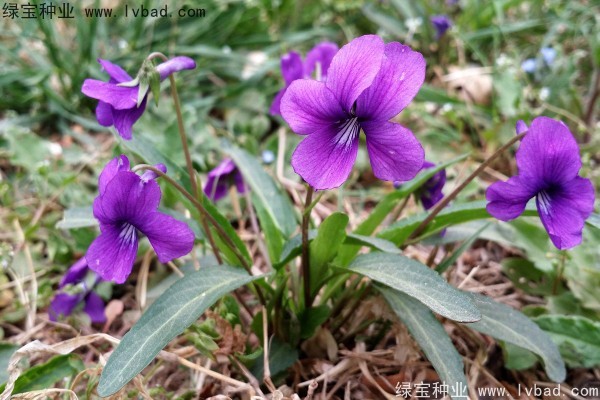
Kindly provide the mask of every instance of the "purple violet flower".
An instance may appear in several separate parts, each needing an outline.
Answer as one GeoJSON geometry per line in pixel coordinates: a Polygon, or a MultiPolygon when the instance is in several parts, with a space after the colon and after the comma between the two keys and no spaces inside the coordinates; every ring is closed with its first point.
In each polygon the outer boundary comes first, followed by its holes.
{"type": "Polygon", "coordinates": [[[379,36],[367,35],[355,39],[346,45],[333,57],[326,82],[302,79],[292,82],[282,99],[281,108],[282,115],[295,133],[308,136],[297,146],[292,157],[292,165],[296,173],[317,190],[336,188],[344,183],[351,171],[357,156],[360,130],[365,131],[367,148],[374,174],[379,179],[393,181],[404,181],[412,179],[421,169],[424,161],[424,150],[410,130],[390,120],[410,103],[423,83],[425,75],[425,60],[421,54],[397,42],[385,44],[379,36]]]}
{"type": "MultiPolygon", "coordinates": [[[[535,196],[538,213],[543,225],[548,233],[553,244],[559,249],[567,249],[578,245],[582,239],[582,231],[585,221],[593,211],[594,203],[594,189],[591,181],[578,175],[582,164],[577,143],[565,123],[546,117],[536,117],[522,140],[516,155],[518,174],[503,182],[496,182],[487,189],[486,196],[488,201],[487,210],[495,218],[505,221],[511,220],[519,216],[524,210],[528,201],[535,196]]],[[[517,131],[523,131],[524,123],[517,123],[517,131]]]]}
{"type": "Polygon", "coordinates": [[[436,31],[436,40],[439,40],[446,32],[452,25],[452,23],[448,16],[444,15],[436,15],[429,18],[432,25],[436,31]]]}
{"type": "Polygon", "coordinates": [[[98,294],[93,291],[96,284],[101,281],[100,277],[89,269],[86,260],[83,256],[81,259],[71,266],[59,284],[59,289],[64,289],[56,295],[52,301],[48,311],[50,320],[56,321],[59,316],[65,316],[70,315],[79,304],[84,303],[83,311],[89,315],[90,319],[93,323],[102,323],[106,321],[106,317],[104,311],[104,301],[98,294]],[[85,280],[89,272],[94,275],[91,280],[91,287],[88,287],[90,280],[85,280]],[[69,287],[76,287],[76,290],[70,290],[69,287]]]}
{"type": "Polygon", "coordinates": [[[299,79],[310,78],[317,67],[317,62],[320,66],[321,81],[324,81],[327,75],[329,67],[333,58],[338,51],[338,47],[335,43],[327,42],[321,42],[308,52],[304,64],[299,53],[292,51],[288,53],[281,58],[281,69],[283,77],[285,81],[285,87],[278,92],[274,99],[270,108],[271,115],[277,115],[281,114],[280,108],[281,100],[287,89],[292,82],[299,79]]]}
{"type": "Polygon", "coordinates": [[[231,185],[235,184],[238,192],[242,194],[246,192],[246,187],[244,183],[243,178],[239,170],[232,159],[226,158],[219,165],[209,172],[207,181],[204,190],[206,196],[214,201],[218,201],[226,195],[228,190],[231,185]]]}
{"type": "MultiPolygon", "coordinates": [[[[416,193],[420,200],[425,210],[429,210],[444,197],[442,190],[446,182],[446,172],[444,168],[436,173],[422,185],[416,193]]],[[[435,167],[435,164],[427,161],[425,161],[423,165],[423,169],[435,167]]]]}
{"type": "MultiPolygon", "coordinates": [[[[160,262],[164,263],[188,254],[193,249],[194,235],[187,224],[157,210],[161,196],[160,186],[155,182],[156,174],[149,171],[141,176],[130,170],[128,157],[121,155],[108,163],[99,177],[99,196],[94,200],[93,210],[95,218],[99,220],[101,233],[91,244],[85,256],[89,267],[104,279],[120,283],[124,283],[131,272],[137,254],[139,233],[146,235],[155,251],[160,262]]],[[[157,168],[166,171],[165,165],[159,164],[157,168]]]]}
{"type": "MultiPolygon", "coordinates": [[[[82,87],[82,92],[89,97],[100,100],[96,109],[96,116],[99,124],[106,127],[114,126],[120,136],[127,140],[132,139],[132,126],[142,115],[146,107],[147,93],[143,96],[143,100],[138,105],[138,93],[140,88],[139,84],[131,87],[118,85],[125,83],[132,82],[133,78],[124,71],[121,67],[107,60],[97,59],[110,78],[108,82],[91,79],[86,79],[82,87]]],[[[178,56],[158,65],[156,69],[162,81],[175,72],[188,69],[193,69],[197,66],[190,57],[178,56]]]]}

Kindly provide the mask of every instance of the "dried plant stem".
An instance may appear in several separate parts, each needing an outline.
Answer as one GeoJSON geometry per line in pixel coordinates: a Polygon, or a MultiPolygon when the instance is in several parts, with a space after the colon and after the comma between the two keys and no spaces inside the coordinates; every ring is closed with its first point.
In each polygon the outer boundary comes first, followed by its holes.
{"type": "Polygon", "coordinates": [[[314,189],[312,186],[308,185],[306,196],[304,211],[302,217],[302,224],[301,228],[302,240],[302,244],[301,265],[304,284],[304,300],[305,308],[309,308],[312,302],[311,298],[310,279],[310,271],[309,248],[308,232],[309,228],[311,206],[314,189]]]}
{"type": "Polygon", "coordinates": [[[407,204],[410,199],[410,195],[409,195],[407,196],[406,196],[402,203],[399,205],[393,213],[390,219],[390,223],[397,221],[407,204]]]}
{"type": "Polygon", "coordinates": [[[453,200],[454,200],[461,191],[500,155],[514,144],[525,136],[526,132],[517,135],[510,140],[489,157],[470,175],[447,196],[442,199],[433,209],[430,213],[413,232],[409,237],[408,240],[414,239],[423,232],[439,213],[443,209],[453,200]]]}
{"type": "Polygon", "coordinates": [[[13,225],[17,233],[18,239],[20,243],[20,247],[23,251],[30,274],[31,278],[31,298],[27,300],[29,309],[27,314],[26,325],[26,331],[30,331],[34,325],[37,307],[38,286],[32,257],[23,231],[18,219],[13,219],[13,225]]]}
{"type": "Polygon", "coordinates": [[[585,114],[584,115],[584,120],[588,127],[590,132],[594,122],[594,115],[595,105],[597,101],[600,96],[600,67],[595,67],[594,73],[591,84],[591,91],[588,97],[585,114]]]}
{"type": "Polygon", "coordinates": [[[268,270],[272,270],[272,265],[271,261],[265,242],[262,237],[258,222],[257,217],[254,211],[251,196],[248,190],[245,195],[246,201],[246,206],[248,211],[248,215],[251,223],[251,226],[255,234],[257,244],[260,251],[264,259],[267,266],[268,270]]]}
{"type": "MultiPolygon", "coordinates": [[[[196,174],[193,165],[187,141],[187,135],[186,133],[181,110],[181,106],[177,90],[174,76],[171,74],[169,77],[171,89],[171,94],[176,112],[179,132],[188,172],[193,195],[196,199],[200,199],[198,190],[199,184],[199,179],[196,174]]],[[[222,264],[222,259],[206,220],[203,216],[200,220],[204,231],[217,260],[219,264],[222,264]]],[[[157,57],[162,59],[164,61],[168,61],[168,59],[164,54],[157,52],[153,52],[147,57],[150,59],[157,57]]]]}
{"type": "Polygon", "coordinates": [[[560,251],[560,258],[559,263],[556,269],[556,275],[554,279],[552,290],[552,294],[555,295],[557,294],[559,285],[562,278],[563,273],[565,265],[567,255],[566,251],[560,251]]]}
{"type": "Polygon", "coordinates": [[[264,376],[263,380],[267,387],[270,391],[272,393],[276,391],[276,388],[273,383],[271,379],[270,366],[269,362],[268,331],[268,324],[267,309],[263,305],[262,310],[262,316],[263,338],[263,346],[264,352],[263,354],[264,376]]]}

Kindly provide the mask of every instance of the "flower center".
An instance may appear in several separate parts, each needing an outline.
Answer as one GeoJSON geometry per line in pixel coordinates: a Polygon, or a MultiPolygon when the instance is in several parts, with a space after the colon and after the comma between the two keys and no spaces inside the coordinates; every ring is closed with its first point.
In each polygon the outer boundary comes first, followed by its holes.
{"type": "Polygon", "coordinates": [[[137,238],[137,231],[135,227],[131,224],[126,222],[121,227],[119,236],[119,240],[122,246],[132,246],[137,238]]]}
{"type": "Polygon", "coordinates": [[[338,133],[336,135],[334,139],[336,145],[340,145],[346,148],[352,145],[352,144],[358,135],[360,130],[360,125],[357,117],[354,117],[340,122],[337,128],[338,133]]]}
{"type": "Polygon", "coordinates": [[[538,193],[537,198],[537,203],[540,211],[547,215],[549,215],[551,211],[551,206],[550,197],[549,193],[545,190],[543,190],[538,193]]]}

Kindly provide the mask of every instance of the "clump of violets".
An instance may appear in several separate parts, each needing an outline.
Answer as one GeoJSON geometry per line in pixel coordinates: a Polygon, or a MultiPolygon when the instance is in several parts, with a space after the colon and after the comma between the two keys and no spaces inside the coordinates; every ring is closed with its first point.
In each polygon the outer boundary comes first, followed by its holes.
{"type": "Polygon", "coordinates": [[[136,78],[134,79],[119,66],[107,60],[99,59],[98,61],[109,76],[108,82],[91,79],[86,79],[82,87],[82,92],[89,97],[99,100],[96,110],[96,116],[100,125],[107,127],[114,126],[120,136],[127,140],[132,139],[132,126],[141,116],[145,109],[149,89],[172,74],[182,70],[194,69],[197,65],[190,57],[180,56],[171,59],[154,67],[150,60],[146,60],[136,78]]]}
{"type": "MultiPolygon", "coordinates": [[[[147,171],[141,176],[130,170],[129,160],[124,154],[110,161],[103,170],[99,178],[99,194],[93,203],[93,214],[100,224],[101,234],[92,242],[85,256],[89,268],[98,273],[103,279],[123,284],[131,272],[137,253],[140,233],[148,237],[150,243],[157,255],[160,262],[164,263],[188,254],[193,248],[194,234],[187,224],[157,210],[161,199],[161,190],[155,180],[157,176],[153,171],[147,171]]],[[[160,164],[155,167],[166,173],[164,165],[160,164]]]]}
{"type": "Polygon", "coordinates": [[[105,306],[103,299],[94,291],[95,287],[101,280],[99,276],[88,268],[85,258],[82,258],[71,266],[59,284],[60,292],[53,298],[48,312],[50,320],[55,321],[60,317],[71,315],[79,305],[83,303],[83,310],[90,318],[91,322],[96,323],[102,323],[106,321],[106,317],[104,312],[105,306]]]}
{"type": "Polygon", "coordinates": [[[209,172],[207,181],[204,190],[205,195],[213,201],[218,201],[226,195],[230,186],[235,185],[238,192],[242,194],[246,192],[246,188],[241,173],[233,161],[226,157],[219,165],[209,172]]]}
{"type": "Polygon", "coordinates": [[[436,40],[439,40],[443,36],[444,36],[448,29],[451,29],[452,23],[449,17],[445,15],[436,15],[431,17],[430,16],[430,21],[436,32],[436,40]]]}
{"type": "Polygon", "coordinates": [[[280,108],[281,100],[287,89],[293,81],[300,79],[311,78],[314,72],[319,69],[320,80],[325,80],[332,60],[338,50],[338,46],[334,43],[328,42],[321,42],[308,52],[304,63],[300,54],[292,50],[281,58],[281,70],[285,83],[285,87],[278,92],[273,101],[270,108],[271,115],[277,115],[281,114],[280,108]]]}
{"type": "Polygon", "coordinates": [[[344,183],[351,171],[357,156],[360,130],[364,131],[369,155],[374,174],[379,179],[391,181],[404,181],[412,179],[422,168],[424,160],[424,150],[410,130],[390,120],[409,104],[420,89],[425,77],[425,60],[421,54],[397,42],[385,44],[381,38],[375,35],[367,35],[355,39],[340,49],[331,62],[326,82],[303,79],[292,82],[282,99],[281,106],[282,115],[295,133],[307,136],[296,148],[292,157],[292,167],[304,180],[317,190],[336,188],[344,183]]]}
{"type": "Polygon", "coordinates": [[[578,175],[582,165],[577,143],[565,123],[546,117],[539,117],[534,119],[528,130],[524,122],[520,120],[517,126],[517,134],[527,131],[516,154],[518,174],[503,182],[496,182],[487,189],[486,196],[488,201],[487,210],[495,218],[505,221],[511,220],[519,216],[524,210],[528,201],[535,197],[538,213],[543,225],[548,233],[553,244],[559,249],[569,249],[581,243],[584,223],[593,211],[594,203],[594,190],[591,181],[578,175]]]}

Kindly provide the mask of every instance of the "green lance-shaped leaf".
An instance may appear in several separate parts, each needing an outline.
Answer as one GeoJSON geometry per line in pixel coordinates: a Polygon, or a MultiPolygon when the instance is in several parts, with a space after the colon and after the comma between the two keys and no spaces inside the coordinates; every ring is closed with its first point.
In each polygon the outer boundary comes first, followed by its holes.
{"type": "Polygon", "coordinates": [[[433,311],[450,319],[462,322],[470,322],[477,321],[481,318],[481,314],[468,293],[459,290],[450,285],[438,274],[423,264],[402,255],[381,253],[372,253],[358,256],[350,265],[348,269],[354,272],[368,277],[374,281],[404,293],[420,301],[433,311]]]}
{"type": "Polygon", "coordinates": [[[97,226],[98,222],[95,218],[93,214],[93,210],[91,206],[85,207],[77,207],[64,210],[63,219],[59,221],[56,225],[57,228],[62,229],[71,229],[97,226]]]}
{"type": "Polygon", "coordinates": [[[448,386],[450,395],[456,398],[465,398],[467,391],[467,384],[465,375],[463,371],[464,367],[461,357],[454,346],[450,338],[439,321],[435,317],[426,306],[406,294],[377,284],[378,290],[384,297],[393,310],[406,326],[413,337],[417,342],[437,372],[442,382],[448,386]]]}
{"type": "Polygon", "coordinates": [[[258,161],[244,150],[233,147],[228,147],[225,150],[234,161],[237,167],[242,173],[245,183],[247,183],[268,215],[272,218],[273,222],[286,238],[289,237],[294,230],[296,225],[295,215],[288,198],[276,185],[270,175],[266,173],[258,161]]]}
{"type": "MultiPolygon", "coordinates": [[[[357,228],[353,233],[360,235],[371,235],[397,205],[403,199],[410,195],[417,190],[439,171],[457,162],[466,158],[466,154],[452,160],[422,171],[412,180],[403,184],[399,189],[395,190],[384,197],[370,213],[370,214],[357,228]]],[[[344,246],[340,251],[338,259],[339,264],[344,266],[350,263],[359,250],[361,246],[344,246]]]]}
{"type": "Polygon", "coordinates": [[[546,333],[522,313],[510,307],[495,301],[485,296],[472,293],[472,297],[482,314],[482,319],[467,326],[482,333],[532,351],[542,359],[548,377],[555,382],[564,381],[566,374],[565,366],[557,347],[546,333]]]}
{"type": "Polygon", "coordinates": [[[596,214],[592,214],[586,221],[587,224],[598,229],[600,229],[600,215],[596,214]]]}
{"type": "Polygon", "coordinates": [[[552,337],[553,341],[557,344],[564,359],[569,366],[589,368],[600,366],[600,323],[584,317],[571,315],[542,315],[534,319],[535,323],[552,337]]]}
{"type": "MultiPolygon", "coordinates": [[[[438,214],[421,235],[427,236],[443,229],[449,226],[476,220],[491,218],[486,209],[487,201],[477,201],[466,203],[458,204],[447,207],[438,214]]],[[[409,218],[404,219],[392,225],[378,234],[378,237],[386,239],[398,245],[402,245],[426,217],[429,213],[422,213],[409,218]]],[[[522,216],[537,216],[537,211],[532,203],[525,210],[522,216]]]]}
{"type": "MultiPolygon", "coordinates": [[[[67,377],[73,376],[77,374],[85,368],[79,356],[74,354],[57,355],[44,363],[33,367],[24,372],[16,379],[12,394],[16,394],[45,389],[52,387],[57,382],[67,377]]],[[[5,390],[5,383],[0,388],[0,392],[5,390]]]]}
{"type": "Polygon", "coordinates": [[[202,313],[224,295],[260,277],[252,276],[237,268],[222,265],[217,267],[204,268],[181,279],[174,284],[150,306],[137,323],[126,335],[110,357],[102,373],[97,392],[104,397],[111,395],[119,390],[145,368],[168,343],[199,318],[202,313]]]}

